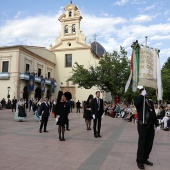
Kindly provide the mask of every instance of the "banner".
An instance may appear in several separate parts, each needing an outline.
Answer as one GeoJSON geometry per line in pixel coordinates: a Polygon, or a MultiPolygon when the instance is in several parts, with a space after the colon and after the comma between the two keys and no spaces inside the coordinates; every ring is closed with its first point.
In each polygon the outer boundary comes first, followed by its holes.
{"type": "Polygon", "coordinates": [[[54,93],[54,81],[51,81],[51,92],[54,93]]]}
{"type": "Polygon", "coordinates": [[[45,91],[45,79],[42,78],[41,81],[41,92],[44,93],[45,91]]]}
{"type": "Polygon", "coordinates": [[[130,85],[132,77],[133,67],[133,50],[132,53],[130,63],[130,75],[126,84],[125,89],[125,93],[127,91],[130,85]]]}
{"type": "Polygon", "coordinates": [[[139,80],[138,84],[139,86],[150,87],[157,89],[157,53],[156,49],[145,47],[147,46],[141,46],[139,56],[140,56],[139,61],[139,80]]]}
{"type": "Polygon", "coordinates": [[[28,91],[34,91],[35,77],[34,75],[29,75],[28,89],[28,91]]]}

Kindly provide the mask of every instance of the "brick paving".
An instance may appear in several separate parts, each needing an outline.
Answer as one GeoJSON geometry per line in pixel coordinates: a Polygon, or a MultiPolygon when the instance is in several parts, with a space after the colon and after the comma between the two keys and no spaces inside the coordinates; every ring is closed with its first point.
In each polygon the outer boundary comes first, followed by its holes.
{"type": "MultiPolygon", "coordinates": [[[[0,110],[0,170],[74,170],[138,170],[135,162],[138,136],[136,127],[136,123],[130,122],[126,122],[118,117],[116,119],[105,116],[102,121],[102,127],[101,132],[102,138],[93,138],[93,130],[87,132],[85,122],[81,113],[70,113],[70,127],[71,131],[66,131],[65,136],[66,141],[59,141],[57,129],[54,118],[50,117],[47,128],[50,132],[39,134],[39,123],[34,120],[33,114],[28,112],[27,120],[23,122],[19,122],[13,119],[14,115],[10,110],[0,110]]],[[[165,170],[170,168],[170,132],[161,131],[156,132],[153,149],[149,159],[155,164],[151,167],[145,165],[145,169],[150,170],[165,170]]]]}

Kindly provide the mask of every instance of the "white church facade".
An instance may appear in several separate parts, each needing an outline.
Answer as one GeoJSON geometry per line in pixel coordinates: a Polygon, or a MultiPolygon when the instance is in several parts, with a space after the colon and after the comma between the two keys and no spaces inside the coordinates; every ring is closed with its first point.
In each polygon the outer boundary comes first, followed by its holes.
{"type": "MultiPolygon", "coordinates": [[[[72,74],[72,69],[75,62],[87,68],[90,65],[97,65],[99,61],[100,56],[104,54],[105,50],[100,44],[94,41],[93,43],[86,43],[86,36],[82,33],[80,25],[81,23],[82,17],[77,7],[71,3],[64,8],[65,12],[59,17],[59,21],[61,24],[61,31],[55,41],[54,45],[52,45],[47,49],[42,47],[26,46],[16,46],[0,47],[0,82],[1,86],[4,90],[0,95],[0,99],[6,98],[7,94],[7,87],[10,87],[10,96],[11,100],[15,95],[18,98],[23,97],[24,89],[27,91],[26,87],[28,83],[28,75],[26,74],[28,70],[36,75],[35,80],[35,86],[33,91],[28,91],[27,96],[27,100],[29,100],[36,97],[36,95],[43,97],[47,96],[52,99],[56,98],[59,90],[63,92],[71,92],[73,101],[85,101],[90,94],[95,95],[96,90],[98,90],[96,86],[90,89],[78,88],[79,86],[67,81],[72,74]],[[42,94],[41,87],[41,77],[45,78],[45,90],[42,94]],[[54,83],[54,89],[53,94],[50,89],[52,80],[54,83]],[[6,62],[6,65],[3,63],[6,62]]],[[[106,96],[102,93],[101,97],[105,100],[106,96]]]]}

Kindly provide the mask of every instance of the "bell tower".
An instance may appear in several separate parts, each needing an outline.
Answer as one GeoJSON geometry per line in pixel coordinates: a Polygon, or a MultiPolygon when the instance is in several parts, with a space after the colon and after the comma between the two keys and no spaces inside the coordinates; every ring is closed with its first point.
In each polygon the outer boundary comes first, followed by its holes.
{"type": "Polygon", "coordinates": [[[60,43],[63,41],[74,39],[79,42],[85,44],[86,38],[83,34],[81,30],[80,29],[80,24],[82,17],[78,9],[75,5],[72,4],[72,1],[70,1],[70,5],[69,3],[65,8],[64,7],[65,13],[62,14],[58,19],[61,23],[61,30],[60,35],[55,41],[56,45],[60,43]]]}

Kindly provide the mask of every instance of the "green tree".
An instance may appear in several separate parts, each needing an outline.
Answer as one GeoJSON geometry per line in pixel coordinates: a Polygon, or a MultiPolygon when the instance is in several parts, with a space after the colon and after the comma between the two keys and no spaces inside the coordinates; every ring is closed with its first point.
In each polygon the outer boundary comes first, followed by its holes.
{"type": "Polygon", "coordinates": [[[161,70],[162,74],[162,79],[163,93],[163,99],[167,101],[169,101],[170,99],[170,56],[164,64],[162,68],[162,72],[161,70]]]}
{"type": "Polygon", "coordinates": [[[80,65],[77,62],[73,67],[72,71],[72,75],[68,80],[68,81],[72,81],[74,84],[78,84],[79,87],[82,87],[88,89],[94,86],[96,86],[102,91],[111,92],[111,95],[113,99],[115,95],[123,96],[124,92],[124,88],[129,75],[129,60],[127,56],[127,53],[123,47],[120,47],[120,52],[114,51],[112,52],[114,53],[106,53],[99,61],[99,65],[95,66],[90,65],[89,68],[84,68],[84,66],[80,65]]]}

